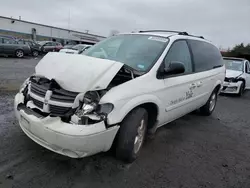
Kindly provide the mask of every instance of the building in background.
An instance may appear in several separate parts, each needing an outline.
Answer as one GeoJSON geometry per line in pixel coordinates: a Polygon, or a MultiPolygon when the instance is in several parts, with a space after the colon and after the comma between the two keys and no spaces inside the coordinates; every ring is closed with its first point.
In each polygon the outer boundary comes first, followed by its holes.
{"type": "Polygon", "coordinates": [[[94,44],[104,39],[106,37],[97,35],[84,32],[82,32],[51,26],[35,23],[18,19],[11,18],[0,16],[0,35],[9,36],[11,36],[17,38],[27,39],[31,39],[35,41],[42,41],[44,40],[55,41],[59,42],[63,44],[77,44],[81,43],[86,44],[94,44]]]}

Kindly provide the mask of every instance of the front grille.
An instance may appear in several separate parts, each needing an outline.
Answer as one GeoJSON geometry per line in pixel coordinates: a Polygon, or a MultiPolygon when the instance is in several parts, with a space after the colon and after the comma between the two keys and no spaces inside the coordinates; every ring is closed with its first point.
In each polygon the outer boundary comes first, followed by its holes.
{"type": "Polygon", "coordinates": [[[224,81],[227,82],[234,82],[235,80],[235,78],[229,78],[225,77],[224,81]]]}
{"type": "Polygon", "coordinates": [[[30,90],[30,99],[33,101],[34,105],[41,109],[43,109],[46,93],[48,90],[52,91],[52,95],[51,96],[48,100],[48,108],[45,108],[45,109],[44,113],[48,113],[52,115],[61,116],[65,115],[68,112],[73,109],[70,107],[64,107],[63,105],[65,102],[65,106],[69,106],[69,103],[73,105],[75,99],[78,94],[78,93],[65,90],[60,87],[54,80],[52,81],[44,79],[42,80],[35,80],[35,79],[31,81],[30,90]],[[55,102],[61,102],[60,106],[56,105],[55,106],[55,102]],[[53,106],[50,102],[54,101],[53,106]],[[34,96],[39,96],[39,98],[34,96]]]}
{"type": "Polygon", "coordinates": [[[224,91],[227,87],[228,86],[223,86],[222,90],[224,91]]]}
{"type": "Polygon", "coordinates": [[[56,101],[69,103],[73,103],[75,99],[78,94],[79,93],[67,91],[63,89],[54,89],[52,95],[50,99],[56,101]]]}
{"type": "Polygon", "coordinates": [[[48,87],[43,86],[45,85],[40,85],[36,83],[32,82],[31,83],[31,87],[30,88],[32,93],[33,93],[39,96],[44,97],[45,97],[45,95],[48,89],[48,87]]]}
{"type": "Polygon", "coordinates": [[[58,115],[59,116],[64,115],[72,109],[71,107],[64,107],[52,105],[50,105],[50,111],[52,115],[58,115]]]}
{"type": "Polygon", "coordinates": [[[29,98],[33,101],[34,105],[41,109],[43,109],[43,102],[40,101],[31,97],[29,98]]]}

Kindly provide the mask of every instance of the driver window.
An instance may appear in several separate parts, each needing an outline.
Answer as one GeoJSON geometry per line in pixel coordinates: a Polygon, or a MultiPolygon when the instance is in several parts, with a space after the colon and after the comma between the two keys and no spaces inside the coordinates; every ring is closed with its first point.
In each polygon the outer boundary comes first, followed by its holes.
{"type": "Polygon", "coordinates": [[[170,63],[170,62],[175,61],[179,62],[183,64],[185,68],[185,73],[191,73],[193,72],[192,67],[192,62],[190,52],[187,44],[186,41],[182,40],[180,40],[175,42],[174,42],[170,48],[164,61],[165,67],[168,67],[170,63]]]}

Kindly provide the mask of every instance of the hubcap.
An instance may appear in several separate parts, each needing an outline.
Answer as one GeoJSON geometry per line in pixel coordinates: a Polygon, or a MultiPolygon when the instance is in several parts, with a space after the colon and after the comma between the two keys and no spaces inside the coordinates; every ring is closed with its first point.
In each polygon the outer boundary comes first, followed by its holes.
{"type": "Polygon", "coordinates": [[[216,103],[216,95],[214,92],[210,100],[210,104],[209,109],[211,111],[213,111],[214,108],[216,103]]]}
{"type": "Polygon", "coordinates": [[[22,57],[23,56],[23,52],[21,51],[17,51],[16,55],[18,56],[16,57],[22,57]]]}
{"type": "Polygon", "coordinates": [[[140,149],[142,145],[144,139],[145,127],[145,122],[143,118],[140,123],[140,125],[137,130],[137,134],[135,138],[134,145],[134,152],[137,153],[140,149]]]}

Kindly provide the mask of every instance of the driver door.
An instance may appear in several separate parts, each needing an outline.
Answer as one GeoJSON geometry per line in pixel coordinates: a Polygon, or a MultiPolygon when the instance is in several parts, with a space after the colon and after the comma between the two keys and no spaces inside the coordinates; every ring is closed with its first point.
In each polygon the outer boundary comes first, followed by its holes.
{"type": "Polygon", "coordinates": [[[165,108],[165,113],[164,118],[166,123],[170,122],[198,108],[200,103],[201,103],[198,94],[197,90],[198,88],[196,84],[197,80],[197,75],[193,73],[193,65],[190,51],[186,41],[184,40],[176,40],[172,45],[167,54],[165,58],[164,63],[165,68],[167,68],[171,62],[179,62],[183,64],[185,68],[185,72],[183,74],[173,75],[167,76],[164,80],[165,86],[161,97],[164,102],[165,108]]]}

